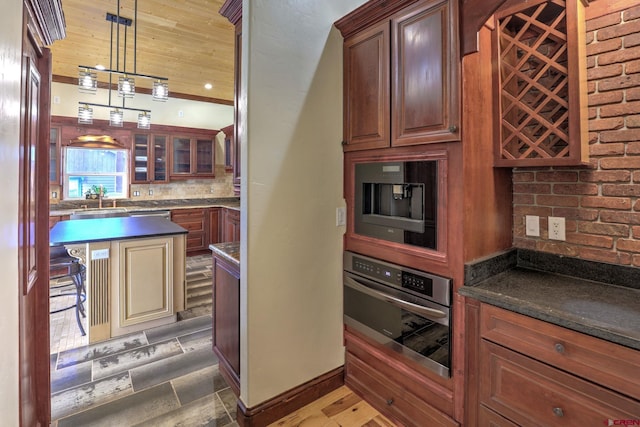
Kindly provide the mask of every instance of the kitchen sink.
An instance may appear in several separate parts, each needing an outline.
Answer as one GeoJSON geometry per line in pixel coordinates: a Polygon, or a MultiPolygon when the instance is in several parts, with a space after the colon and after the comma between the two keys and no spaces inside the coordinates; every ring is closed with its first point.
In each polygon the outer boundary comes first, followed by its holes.
{"type": "Polygon", "coordinates": [[[88,208],[74,211],[72,215],[71,213],[70,219],[85,219],[102,218],[121,217],[125,217],[130,216],[129,212],[124,208],[88,208]]]}

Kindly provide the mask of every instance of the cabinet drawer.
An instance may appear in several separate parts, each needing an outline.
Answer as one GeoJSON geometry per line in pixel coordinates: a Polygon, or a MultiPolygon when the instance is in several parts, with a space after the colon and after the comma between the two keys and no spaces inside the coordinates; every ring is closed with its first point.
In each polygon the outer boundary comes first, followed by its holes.
{"type": "Polygon", "coordinates": [[[574,374],[640,400],[640,384],[637,380],[640,369],[640,352],[596,338],[492,306],[483,304],[481,308],[481,334],[482,338],[492,341],[574,374]]]}
{"type": "Polygon", "coordinates": [[[633,419],[640,413],[640,403],[624,396],[556,369],[510,350],[485,340],[481,340],[479,364],[488,374],[489,381],[481,381],[479,393],[480,402],[521,426],[539,426],[546,425],[581,426],[594,425],[608,419],[633,419]]]}
{"type": "Polygon", "coordinates": [[[496,413],[482,405],[480,405],[479,412],[479,425],[486,427],[518,427],[517,424],[512,423],[496,413]]]}
{"type": "Polygon", "coordinates": [[[370,367],[351,353],[346,352],[346,384],[351,388],[364,396],[367,402],[384,414],[408,426],[458,426],[458,423],[416,397],[397,384],[391,381],[377,370],[370,367]]]}

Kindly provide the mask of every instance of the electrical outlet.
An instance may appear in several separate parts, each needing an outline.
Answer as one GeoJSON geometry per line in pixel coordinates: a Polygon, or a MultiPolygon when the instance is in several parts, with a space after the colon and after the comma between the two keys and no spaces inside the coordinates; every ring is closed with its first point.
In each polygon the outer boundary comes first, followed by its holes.
{"type": "Polygon", "coordinates": [[[565,217],[548,217],[548,231],[549,239],[565,241],[566,240],[565,223],[565,217]]]}
{"type": "Polygon", "coordinates": [[[526,236],[531,236],[538,237],[540,236],[539,217],[540,216],[526,215],[526,236]]]}
{"type": "Polygon", "coordinates": [[[151,189],[149,189],[148,193],[151,197],[153,194],[153,190],[151,189]]]}

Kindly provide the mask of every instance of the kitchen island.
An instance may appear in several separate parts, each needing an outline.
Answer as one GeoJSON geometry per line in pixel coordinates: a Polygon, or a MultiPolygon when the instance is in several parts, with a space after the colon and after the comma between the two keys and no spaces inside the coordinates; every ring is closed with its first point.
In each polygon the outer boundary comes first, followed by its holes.
{"type": "Polygon", "coordinates": [[[229,242],[209,245],[213,259],[212,269],[213,275],[213,349],[219,359],[220,372],[234,392],[238,397],[240,390],[240,255],[240,242],[229,242]]]}
{"type": "Polygon", "coordinates": [[[187,230],[166,219],[157,217],[117,217],[60,221],[50,230],[50,246],[62,245],[86,267],[85,283],[87,298],[88,335],[89,344],[144,329],[177,321],[176,313],[184,309],[185,255],[185,238],[187,230]]]}

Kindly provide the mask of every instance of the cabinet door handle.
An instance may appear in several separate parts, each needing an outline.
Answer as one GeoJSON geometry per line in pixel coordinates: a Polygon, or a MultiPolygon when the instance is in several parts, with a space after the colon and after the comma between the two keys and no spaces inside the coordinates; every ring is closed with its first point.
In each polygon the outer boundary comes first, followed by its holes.
{"type": "Polygon", "coordinates": [[[555,416],[559,417],[563,417],[564,416],[564,412],[563,412],[562,408],[558,407],[554,407],[556,408],[553,408],[553,412],[555,416]]]}
{"type": "Polygon", "coordinates": [[[458,127],[456,125],[453,125],[449,126],[449,131],[452,133],[454,133],[458,131],[458,127]]]}
{"type": "Polygon", "coordinates": [[[343,141],[342,140],[341,145],[344,146],[348,145],[348,141],[343,141]]]}
{"type": "Polygon", "coordinates": [[[387,405],[392,405],[394,401],[394,399],[392,398],[390,398],[386,401],[387,405]]]}
{"type": "Polygon", "coordinates": [[[560,343],[556,343],[554,347],[557,353],[563,354],[565,352],[565,348],[563,344],[560,343]]]}

